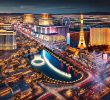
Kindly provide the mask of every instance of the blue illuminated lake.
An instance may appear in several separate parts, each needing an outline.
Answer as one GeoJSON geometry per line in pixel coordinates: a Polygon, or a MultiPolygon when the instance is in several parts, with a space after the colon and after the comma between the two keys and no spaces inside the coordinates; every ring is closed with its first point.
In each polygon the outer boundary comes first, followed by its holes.
{"type": "Polygon", "coordinates": [[[34,59],[31,60],[31,67],[35,70],[37,70],[41,72],[47,76],[53,79],[63,81],[69,82],[70,81],[74,81],[81,78],[81,74],[79,72],[78,74],[74,76],[74,71],[72,70],[69,72],[67,72],[67,66],[60,61],[55,57],[50,54],[50,53],[45,50],[42,50],[40,51],[36,54],[34,55],[34,59]]]}

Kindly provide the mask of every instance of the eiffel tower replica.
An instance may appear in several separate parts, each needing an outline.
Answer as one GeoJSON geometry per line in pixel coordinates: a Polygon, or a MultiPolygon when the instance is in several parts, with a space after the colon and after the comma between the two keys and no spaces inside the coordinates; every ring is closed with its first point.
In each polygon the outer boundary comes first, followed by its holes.
{"type": "Polygon", "coordinates": [[[81,49],[82,49],[86,48],[86,44],[85,41],[84,36],[83,23],[83,15],[81,13],[81,17],[80,22],[81,22],[80,29],[80,34],[79,38],[80,36],[79,41],[78,48],[81,49]]]}

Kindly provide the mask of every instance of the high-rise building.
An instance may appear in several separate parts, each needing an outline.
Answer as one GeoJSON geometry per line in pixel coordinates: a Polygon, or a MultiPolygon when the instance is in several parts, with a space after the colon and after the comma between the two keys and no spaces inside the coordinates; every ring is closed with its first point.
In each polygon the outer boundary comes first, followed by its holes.
{"type": "Polygon", "coordinates": [[[81,18],[80,23],[81,21],[81,25],[80,28],[81,26],[80,32],[80,36],[79,41],[78,48],[82,49],[86,48],[86,44],[85,41],[84,36],[83,23],[83,15],[81,13],[81,18]]]}
{"type": "Polygon", "coordinates": [[[39,25],[34,26],[34,31],[39,34],[53,34],[58,33],[62,35],[66,36],[69,31],[69,28],[66,26],[57,26],[53,24],[53,20],[51,15],[46,13],[42,13],[44,14],[41,14],[41,18],[39,20],[39,25]]]}
{"type": "Polygon", "coordinates": [[[91,46],[98,45],[110,45],[110,28],[90,28],[90,44],[91,46]]]}
{"type": "Polygon", "coordinates": [[[34,23],[34,15],[32,14],[24,14],[23,18],[23,22],[26,23],[34,23]]]}
{"type": "Polygon", "coordinates": [[[57,34],[45,35],[47,34],[39,34],[39,38],[48,42],[60,42],[61,40],[61,42],[66,40],[66,39],[63,35],[57,34]]]}
{"type": "Polygon", "coordinates": [[[37,26],[36,27],[35,32],[39,34],[39,33],[42,34],[51,34],[58,33],[62,35],[66,36],[69,31],[69,28],[65,26],[54,26],[48,25],[50,26],[43,26],[39,25],[37,26]]]}
{"type": "Polygon", "coordinates": [[[41,16],[41,18],[39,20],[39,25],[43,26],[47,26],[54,25],[53,22],[52,16],[50,14],[46,13],[42,13],[41,16]]]}
{"type": "Polygon", "coordinates": [[[16,33],[12,31],[2,30],[0,30],[0,50],[11,50],[16,49],[17,45],[16,47],[16,39],[15,36],[16,38],[16,33]]]}
{"type": "Polygon", "coordinates": [[[50,41],[54,42],[52,41],[59,41],[62,40],[60,41],[64,40],[63,41],[67,39],[64,39],[64,36],[65,38],[67,34],[69,30],[70,29],[66,26],[58,26],[54,25],[52,16],[50,14],[44,13],[42,15],[41,13],[41,18],[39,20],[39,25],[34,26],[34,30],[36,34],[36,36],[44,40],[50,41]]]}

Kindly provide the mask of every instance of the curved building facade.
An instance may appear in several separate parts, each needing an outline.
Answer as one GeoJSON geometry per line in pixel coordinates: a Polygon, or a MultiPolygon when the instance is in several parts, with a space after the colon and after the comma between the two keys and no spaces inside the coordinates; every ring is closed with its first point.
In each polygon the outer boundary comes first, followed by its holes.
{"type": "Polygon", "coordinates": [[[65,26],[60,26],[54,25],[53,20],[51,15],[46,13],[42,13],[44,14],[41,14],[41,18],[39,20],[39,25],[34,26],[34,31],[38,34],[48,34],[46,35],[54,34],[58,34],[66,36],[66,35],[69,31],[69,27],[65,26]]]}
{"type": "Polygon", "coordinates": [[[57,35],[59,34],[53,35],[45,35],[39,34],[38,36],[39,38],[44,40],[48,42],[55,42],[66,41],[66,38],[62,35],[57,35]]]}

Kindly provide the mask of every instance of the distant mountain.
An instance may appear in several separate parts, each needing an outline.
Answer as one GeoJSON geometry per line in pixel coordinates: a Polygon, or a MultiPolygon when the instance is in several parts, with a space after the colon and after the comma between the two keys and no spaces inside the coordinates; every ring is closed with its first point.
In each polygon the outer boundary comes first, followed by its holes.
{"type": "MultiPolygon", "coordinates": [[[[86,12],[88,13],[84,13],[82,14],[89,15],[110,15],[110,12],[86,12]]],[[[22,15],[27,13],[0,13],[0,15],[22,15]]],[[[50,14],[57,15],[66,15],[77,14],[78,15],[82,13],[62,13],[60,14],[52,13],[50,14]]],[[[40,14],[36,14],[34,15],[38,15],[40,14]]]]}
{"type": "Polygon", "coordinates": [[[25,13],[0,13],[0,15],[23,15],[25,13]]]}
{"type": "Polygon", "coordinates": [[[83,14],[95,15],[110,15],[110,12],[87,12],[89,13],[85,13],[83,14]]]}
{"type": "MultiPolygon", "coordinates": [[[[88,12],[84,13],[81,14],[89,15],[110,15],[110,12],[88,12]]],[[[57,15],[67,15],[65,14],[69,15],[73,14],[80,15],[81,13],[62,13],[60,14],[54,14],[57,15]]]]}

